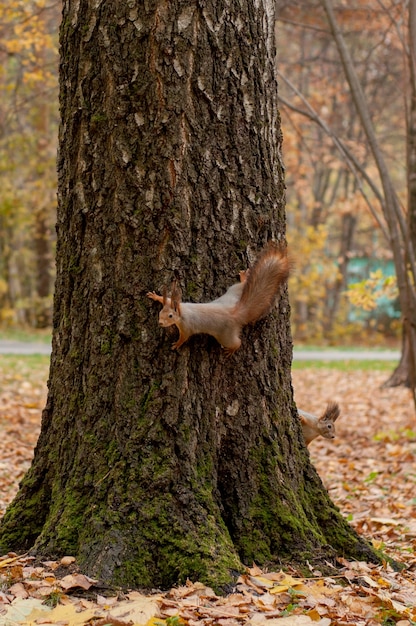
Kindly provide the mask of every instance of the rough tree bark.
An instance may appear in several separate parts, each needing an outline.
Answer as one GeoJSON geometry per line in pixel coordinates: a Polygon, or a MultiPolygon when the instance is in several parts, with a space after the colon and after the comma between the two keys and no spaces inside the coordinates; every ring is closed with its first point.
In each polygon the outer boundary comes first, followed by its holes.
{"type": "Polygon", "coordinates": [[[290,376],[291,352],[288,303],[284,289],[274,313],[243,333],[243,347],[228,360],[215,340],[206,336],[193,337],[177,354],[170,351],[171,336],[157,325],[158,307],[144,296],[149,289],[159,290],[176,275],[187,298],[198,301],[219,296],[269,238],[284,238],[284,187],[274,62],[274,1],[248,0],[164,2],[65,0],[61,33],[61,115],[57,263],[53,342],[48,398],[33,464],[5,516],[0,531],[1,549],[28,550],[40,555],[74,554],[85,572],[109,582],[147,587],[166,587],[189,577],[222,586],[246,563],[321,563],[339,554],[361,558],[376,558],[369,547],[349,526],[332,503],[309,460],[293,401],[290,376]]]}

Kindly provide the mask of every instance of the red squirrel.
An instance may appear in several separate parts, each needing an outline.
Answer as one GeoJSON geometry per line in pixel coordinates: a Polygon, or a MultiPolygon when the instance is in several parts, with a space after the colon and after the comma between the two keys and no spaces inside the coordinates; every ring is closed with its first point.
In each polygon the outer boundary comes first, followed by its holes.
{"type": "Polygon", "coordinates": [[[330,439],[335,438],[335,428],[334,423],[338,418],[340,414],[340,409],[338,404],[334,402],[330,402],[327,407],[324,413],[319,417],[297,409],[301,421],[304,438],[307,445],[309,445],[313,439],[321,435],[325,438],[330,439]]]}
{"type": "Polygon", "coordinates": [[[241,346],[240,334],[243,327],[249,323],[257,321],[268,313],[281,286],[288,278],[290,265],[286,249],[270,241],[260,254],[253,267],[246,271],[240,272],[240,282],[231,286],[224,295],[208,303],[182,303],[180,288],[174,283],[170,297],[158,295],[154,292],[148,292],[146,296],[161,303],[163,307],[159,315],[159,322],[162,327],[177,326],[179,330],[179,338],[172,346],[173,350],[178,349],[191,335],[202,333],[209,334],[216,338],[229,355],[233,353],[241,346]]]}

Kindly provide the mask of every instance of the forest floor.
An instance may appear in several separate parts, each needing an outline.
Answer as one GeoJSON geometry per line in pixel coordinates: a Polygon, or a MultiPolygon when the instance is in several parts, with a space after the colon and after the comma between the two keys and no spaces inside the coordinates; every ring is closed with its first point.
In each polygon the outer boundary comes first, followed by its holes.
{"type": "MultiPolygon", "coordinates": [[[[353,371],[344,371],[331,367],[298,367],[293,370],[293,384],[297,406],[309,412],[320,414],[329,400],[339,401],[342,412],[336,426],[336,440],[315,439],[309,447],[311,458],[332,499],[355,528],[378,548],[402,564],[404,569],[397,573],[386,561],[381,566],[339,559],[339,573],[329,578],[311,570],[311,578],[305,579],[297,572],[263,572],[254,565],[241,576],[232,594],[221,598],[202,584],[195,582],[168,591],[144,595],[137,591],[105,597],[100,594],[99,583],[80,573],[71,555],[58,562],[37,563],[31,556],[4,555],[0,560],[0,626],[47,624],[74,626],[121,626],[142,624],[152,626],[208,625],[233,626],[341,625],[372,626],[376,624],[406,626],[416,625],[416,418],[410,391],[403,388],[380,389],[389,372],[364,369],[358,365],[353,371]]],[[[40,414],[46,398],[47,357],[25,357],[20,360],[0,356],[0,517],[17,491],[19,481],[29,466],[40,427],[40,414]]]]}

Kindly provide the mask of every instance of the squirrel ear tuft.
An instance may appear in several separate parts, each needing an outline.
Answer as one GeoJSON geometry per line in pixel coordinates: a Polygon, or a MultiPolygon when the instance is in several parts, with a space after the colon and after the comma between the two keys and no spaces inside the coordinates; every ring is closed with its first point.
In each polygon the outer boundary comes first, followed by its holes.
{"type": "Polygon", "coordinates": [[[337,420],[340,415],[340,408],[337,402],[329,402],[324,413],[319,419],[326,420],[334,422],[337,420]]]}
{"type": "Polygon", "coordinates": [[[182,293],[180,287],[175,279],[172,284],[171,297],[172,305],[173,309],[179,313],[180,313],[180,305],[182,297],[182,293]]]}

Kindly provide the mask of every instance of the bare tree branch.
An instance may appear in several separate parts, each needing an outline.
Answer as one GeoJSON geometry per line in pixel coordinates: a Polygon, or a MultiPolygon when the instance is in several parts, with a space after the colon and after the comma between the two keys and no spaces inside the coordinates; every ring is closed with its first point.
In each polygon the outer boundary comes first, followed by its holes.
{"type": "Polygon", "coordinates": [[[384,197],[374,182],[363,167],[341,139],[334,133],[323,119],[322,119],[302,93],[297,89],[295,85],[278,70],[276,70],[278,75],[293,91],[302,101],[306,107],[306,110],[297,107],[279,94],[279,99],[283,105],[317,123],[332,140],[334,144],[342,155],[355,178],[359,189],[366,202],[371,213],[387,241],[391,239],[385,224],[381,221],[377,211],[364,189],[360,178],[357,173],[364,179],[371,189],[382,206],[384,202],[384,197]]]}

